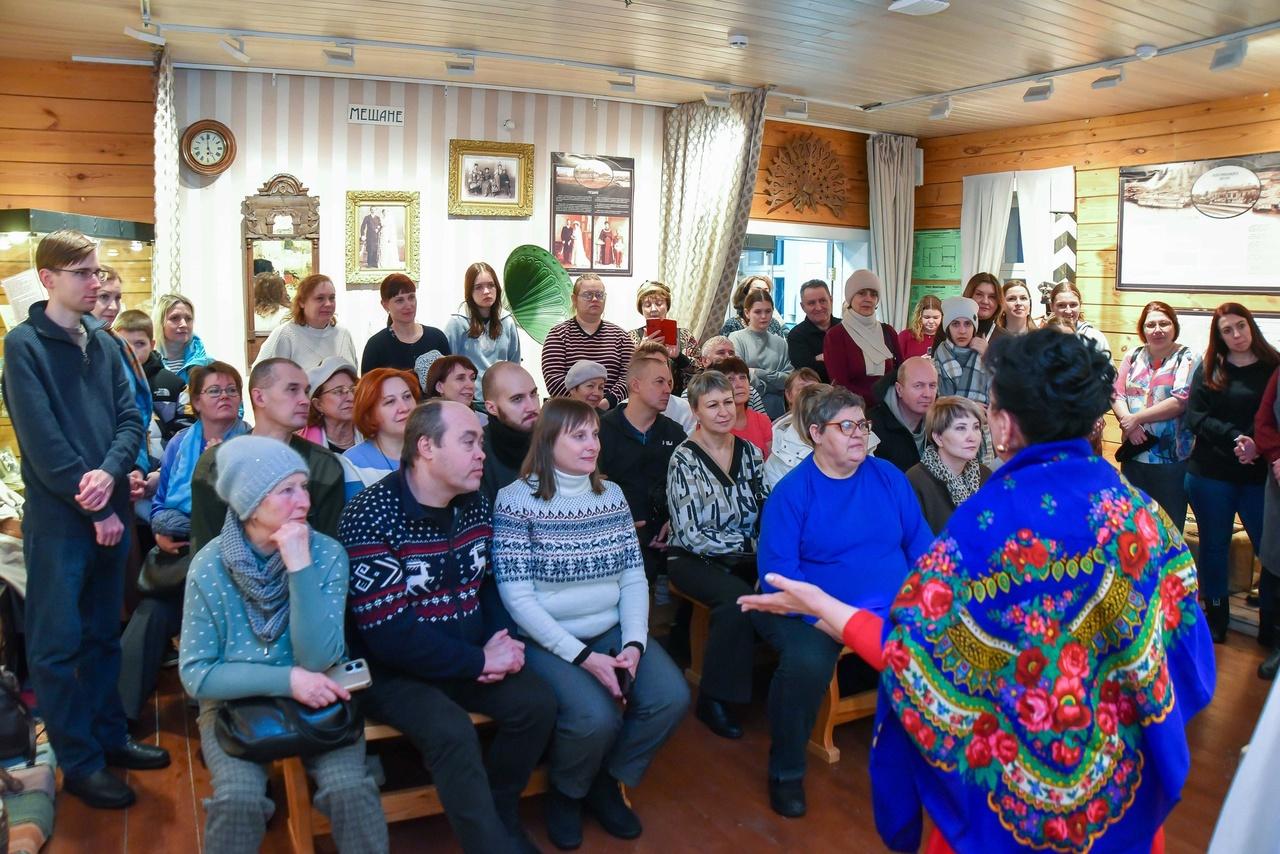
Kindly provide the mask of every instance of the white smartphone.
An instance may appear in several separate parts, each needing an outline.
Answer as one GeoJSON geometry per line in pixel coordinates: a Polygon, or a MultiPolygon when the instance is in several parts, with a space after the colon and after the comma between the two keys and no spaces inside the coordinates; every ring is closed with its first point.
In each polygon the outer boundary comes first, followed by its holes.
{"type": "Polygon", "coordinates": [[[364,658],[360,658],[337,664],[327,670],[325,675],[349,692],[359,691],[369,687],[372,683],[371,673],[364,658]]]}

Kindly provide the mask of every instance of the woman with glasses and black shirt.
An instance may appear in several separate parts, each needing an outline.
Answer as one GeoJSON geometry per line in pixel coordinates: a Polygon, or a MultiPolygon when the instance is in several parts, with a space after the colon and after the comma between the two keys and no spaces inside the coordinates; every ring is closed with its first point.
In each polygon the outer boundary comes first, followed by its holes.
{"type": "MultiPolygon", "coordinates": [[[[866,419],[864,399],[846,389],[836,387],[809,397],[799,415],[804,436],[815,452],[777,483],[764,507],[757,561],[762,582],[766,572],[806,580],[837,598],[885,617],[913,562],[928,548],[933,536],[906,476],[891,463],[867,455],[871,423],[866,419]]],[[[803,815],[806,809],[803,785],[807,742],[843,646],[806,618],[753,612],[752,624],[778,651],[781,659],[770,686],[768,705],[772,736],[769,764],[769,788],[771,807],[788,818],[803,815]]],[[[852,689],[875,687],[875,674],[861,665],[847,675],[852,689]]]]}

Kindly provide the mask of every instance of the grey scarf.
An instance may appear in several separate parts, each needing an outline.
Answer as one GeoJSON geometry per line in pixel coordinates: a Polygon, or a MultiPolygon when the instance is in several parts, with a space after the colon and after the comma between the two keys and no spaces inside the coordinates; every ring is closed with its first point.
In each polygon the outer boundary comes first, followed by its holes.
{"type": "Polygon", "coordinates": [[[251,629],[256,637],[266,644],[274,643],[287,629],[289,620],[288,585],[283,560],[278,550],[263,564],[245,537],[243,526],[232,510],[228,509],[225,521],[219,537],[219,553],[234,584],[244,600],[251,629]]]}
{"type": "Polygon", "coordinates": [[[928,444],[921,456],[921,463],[932,476],[944,483],[954,505],[958,507],[980,488],[980,468],[977,458],[966,463],[959,477],[941,461],[936,445],[928,444]]]}
{"type": "Polygon", "coordinates": [[[886,394],[884,400],[885,404],[894,417],[909,431],[916,445],[918,453],[923,454],[927,443],[927,437],[924,430],[922,417],[914,430],[907,425],[907,418],[901,407],[901,402],[894,388],[886,394]]]}

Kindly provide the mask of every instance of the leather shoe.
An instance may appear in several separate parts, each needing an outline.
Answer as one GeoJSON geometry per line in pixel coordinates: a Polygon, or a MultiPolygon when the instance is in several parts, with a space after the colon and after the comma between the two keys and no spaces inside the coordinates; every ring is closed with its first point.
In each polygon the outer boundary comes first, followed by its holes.
{"type": "Polygon", "coordinates": [[[602,770],[593,783],[585,799],[586,806],[609,834],[617,838],[627,840],[639,837],[642,832],[641,823],[624,799],[618,781],[606,772],[602,770]]]}
{"type": "Polygon", "coordinates": [[[739,739],[743,737],[743,729],[734,716],[728,704],[705,695],[700,695],[697,702],[695,713],[697,719],[704,723],[714,734],[727,739],[739,739]]]}
{"type": "Polygon", "coordinates": [[[805,815],[807,809],[802,780],[786,781],[770,778],[769,785],[770,806],[778,814],[788,818],[796,818],[805,815]]]}
{"type": "Polygon", "coordinates": [[[122,747],[106,752],[105,757],[108,765],[133,770],[150,770],[164,768],[170,765],[170,754],[166,749],[153,745],[145,744],[129,737],[122,747]]]}
{"type": "Polygon", "coordinates": [[[1270,681],[1275,679],[1280,669],[1280,647],[1273,650],[1263,662],[1258,666],[1257,673],[1258,677],[1264,680],[1270,681]]]}
{"type": "Polygon", "coordinates": [[[1205,608],[1208,626],[1214,643],[1222,643],[1226,641],[1230,618],[1230,607],[1228,598],[1210,600],[1205,608]]]}
{"type": "Polygon", "coordinates": [[[549,839],[557,849],[565,851],[578,849],[583,842],[582,830],[581,799],[573,798],[562,793],[553,785],[548,788],[544,810],[544,816],[549,839]]]}
{"type": "Polygon", "coordinates": [[[102,809],[123,809],[135,803],[136,797],[134,790],[103,767],[87,777],[74,778],[68,777],[64,779],[64,790],[77,797],[92,807],[102,809]]]}

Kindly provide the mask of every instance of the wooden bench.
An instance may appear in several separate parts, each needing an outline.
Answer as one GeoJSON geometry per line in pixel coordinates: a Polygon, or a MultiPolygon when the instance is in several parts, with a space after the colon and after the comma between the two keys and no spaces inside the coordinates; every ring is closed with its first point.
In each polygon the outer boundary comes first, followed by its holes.
{"type": "MultiPolygon", "coordinates": [[[[877,691],[873,689],[847,696],[840,695],[837,673],[833,673],[826,695],[823,699],[807,746],[809,750],[831,765],[840,760],[840,750],[834,745],[833,734],[835,726],[874,715],[877,701],[877,691]]],[[[704,662],[706,641],[709,633],[710,608],[679,590],[674,584],[670,584],[670,592],[675,596],[690,603],[692,607],[690,622],[690,665],[685,671],[686,680],[696,688],[700,683],[704,662]]],[[[848,648],[842,648],[840,658],[853,654],[848,648]]]]}
{"type": "MultiPolygon", "coordinates": [[[[302,760],[295,757],[280,762],[284,783],[287,811],[287,827],[294,854],[315,854],[314,838],[331,832],[330,824],[326,816],[311,807],[311,789],[302,760]]],[[[444,811],[435,785],[430,784],[383,792],[380,797],[387,823],[440,814],[444,811]]],[[[403,734],[391,726],[368,722],[365,728],[366,743],[403,738],[403,734]]],[[[546,768],[539,767],[535,770],[522,794],[525,797],[545,792],[547,788],[546,768]]],[[[470,718],[478,727],[490,724],[491,720],[483,715],[472,713],[470,718]]]]}

